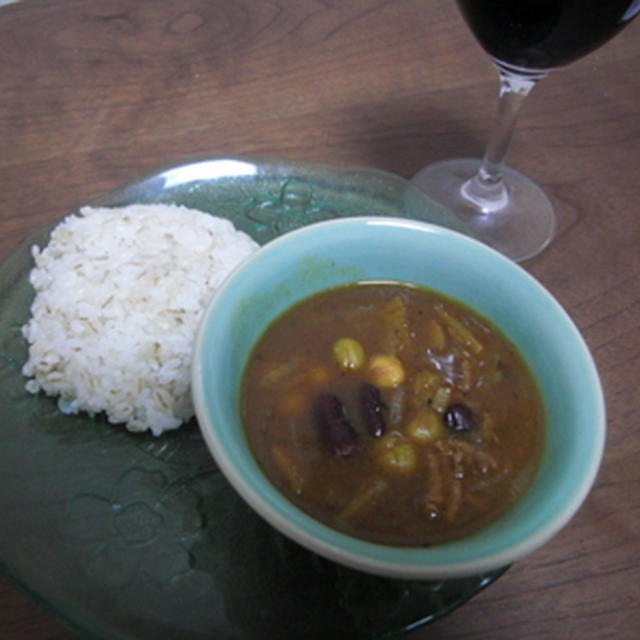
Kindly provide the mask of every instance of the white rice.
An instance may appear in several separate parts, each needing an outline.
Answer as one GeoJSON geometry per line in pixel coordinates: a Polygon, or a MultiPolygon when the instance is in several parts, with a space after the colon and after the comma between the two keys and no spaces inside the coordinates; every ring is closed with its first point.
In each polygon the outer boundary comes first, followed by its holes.
{"type": "Polygon", "coordinates": [[[59,396],[58,405],[62,412],[96,414],[104,411],[110,423],[125,423],[128,430],[139,432],[149,429],[155,435],[178,427],[194,415],[189,385],[193,342],[202,313],[219,284],[237,264],[258,247],[247,234],[236,230],[231,222],[196,210],[170,205],[133,205],[121,208],[81,208],[79,215],[69,215],[55,228],[45,249],[31,248],[36,265],[29,276],[36,293],[28,323],[22,329],[29,346],[29,358],[23,368],[28,392],[59,396]]]}

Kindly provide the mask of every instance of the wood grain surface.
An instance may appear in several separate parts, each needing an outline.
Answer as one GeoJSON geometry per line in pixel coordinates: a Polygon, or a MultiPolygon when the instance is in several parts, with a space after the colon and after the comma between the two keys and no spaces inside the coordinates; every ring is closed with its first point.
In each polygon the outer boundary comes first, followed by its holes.
{"type": "MultiPolygon", "coordinates": [[[[376,167],[408,177],[433,160],[481,154],[497,96],[497,78],[489,60],[470,35],[451,0],[179,0],[24,0],[0,7],[0,259],[12,249],[26,231],[65,214],[84,201],[157,166],[203,154],[245,154],[376,167]]],[[[640,20],[592,55],[551,75],[536,88],[525,106],[510,153],[510,163],[536,179],[554,200],[559,216],[559,235],[544,253],[523,265],[559,299],[582,331],[596,359],[606,393],[609,425],[606,454],[596,485],[580,512],[549,544],[512,568],[502,579],[446,619],[407,635],[412,639],[529,639],[634,640],[640,637],[640,103],[640,20]]],[[[4,640],[75,640],[79,637],[4,579],[0,579],[0,637],[4,640]]]]}

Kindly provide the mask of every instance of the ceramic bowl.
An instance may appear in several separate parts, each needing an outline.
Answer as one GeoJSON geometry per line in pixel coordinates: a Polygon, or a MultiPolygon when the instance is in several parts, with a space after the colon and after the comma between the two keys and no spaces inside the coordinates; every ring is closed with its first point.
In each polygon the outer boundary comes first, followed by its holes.
{"type": "Polygon", "coordinates": [[[212,300],[202,320],[195,347],[192,384],[196,414],[204,439],[221,471],[250,506],[274,527],[309,550],[349,567],[384,576],[411,579],[442,579],[474,575],[509,565],[540,547],[562,528],[579,509],[594,482],[602,458],[605,436],[605,411],[602,391],[595,365],[580,332],[553,296],[523,269],[490,248],[456,232],[425,223],[389,218],[360,217],[318,223],[290,232],[264,245],[229,276],[212,300]],[[298,509],[271,484],[255,461],[245,438],[239,414],[239,392],[242,375],[253,346],[270,323],[296,302],[329,287],[358,281],[379,279],[401,281],[431,288],[465,303],[495,323],[516,344],[538,380],[547,412],[547,432],[540,468],[530,489],[509,511],[492,524],[465,539],[426,548],[398,547],[367,542],[329,528],[298,509]]]}

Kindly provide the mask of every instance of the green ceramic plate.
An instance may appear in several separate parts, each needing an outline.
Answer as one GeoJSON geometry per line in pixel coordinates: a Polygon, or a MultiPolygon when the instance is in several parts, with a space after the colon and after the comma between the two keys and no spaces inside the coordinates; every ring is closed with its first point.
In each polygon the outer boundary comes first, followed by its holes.
{"type": "MultiPolygon", "coordinates": [[[[31,268],[30,245],[45,245],[53,224],[31,233],[0,268],[0,564],[19,585],[80,634],[105,640],[304,639],[393,637],[449,613],[498,577],[502,572],[443,582],[407,582],[374,577],[337,566],[302,549],[267,525],[240,499],[215,466],[194,422],[162,438],[131,434],[98,418],[60,415],[54,399],[26,394],[20,370],[27,353],[19,328],[27,320],[32,293],[27,277],[31,268]]],[[[402,178],[378,171],[236,157],[202,159],[147,175],[89,203],[108,206],[144,202],[178,203],[224,216],[263,243],[289,230],[322,219],[363,214],[397,215],[453,226],[451,218],[402,178]]]]}

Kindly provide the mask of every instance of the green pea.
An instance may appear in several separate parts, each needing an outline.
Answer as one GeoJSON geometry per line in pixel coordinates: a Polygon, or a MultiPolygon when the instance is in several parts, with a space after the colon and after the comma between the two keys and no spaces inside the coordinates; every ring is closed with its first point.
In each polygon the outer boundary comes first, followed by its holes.
{"type": "Polygon", "coordinates": [[[333,346],[333,356],[339,368],[346,371],[360,369],[364,363],[365,359],[365,354],[364,349],[358,341],[352,338],[345,337],[337,340],[333,346]]]}
{"type": "Polygon", "coordinates": [[[408,437],[415,442],[422,444],[429,444],[439,439],[444,434],[444,427],[440,417],[433,409],[423,409],[414,416],[407,426],[406,431],[408,437]]]}

